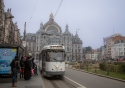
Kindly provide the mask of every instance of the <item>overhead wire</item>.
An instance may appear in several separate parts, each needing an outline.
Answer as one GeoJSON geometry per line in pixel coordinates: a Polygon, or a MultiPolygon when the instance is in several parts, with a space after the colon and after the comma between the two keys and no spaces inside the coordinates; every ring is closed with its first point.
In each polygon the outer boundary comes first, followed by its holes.
{"type": "Polygon", "coordinates": [[[35,5],[32,13],[29,21],[28,25],[27,29],[28,28],[31,20],[36,7],[38,0],[36,0],[36,4],[35,5]]]}
{"type": "Polygon", "coordinates": [[[55,18],[62,4],[63,0],[61,0],[60,4],[59,5],[55,14],[54,17],[55,18]]]}

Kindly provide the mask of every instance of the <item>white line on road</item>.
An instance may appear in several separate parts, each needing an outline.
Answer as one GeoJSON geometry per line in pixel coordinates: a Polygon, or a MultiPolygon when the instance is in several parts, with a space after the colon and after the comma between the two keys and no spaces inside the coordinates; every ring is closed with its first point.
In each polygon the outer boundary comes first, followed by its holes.
{"type": "Polygon", "coordinates": [[[80,86],[82,86],[77,88],[87,88],[78,83],[65,76],[64,77],[66,78],[80,86]]]}

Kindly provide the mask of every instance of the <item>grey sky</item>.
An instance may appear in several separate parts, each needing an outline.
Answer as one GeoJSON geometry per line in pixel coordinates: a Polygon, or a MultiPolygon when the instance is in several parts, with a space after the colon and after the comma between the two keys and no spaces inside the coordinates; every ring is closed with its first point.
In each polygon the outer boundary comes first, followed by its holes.
{"type": "MultiPolygon", "coordinates": [[[[82,39],[83,43],[83,47],[90,46],[92,46],[93,49],[95,49],[103,45],[103,38],[106,37],[107,37],[113,34],[113,27],[114,29],[114,33],[119,33],[123,35],[124,37],[125,33],[125,0],[63,0],[62,4],[55,18],[55,20],[61,27],[63,32],[65,31],[65,27],[67,23],[69,27],[69,31],[74,34],[76,33],[76,29],[80,29],[78,32],[80,38],[82,39]]],[[[9,8],[13,9],[11,13],[14,15],[15,18],[13,20],[14,22],[18,22],[18,28],[21,29],[21,34],[23,34],[24,28],[24,23],[27,22],[27,33],[34,33],[39,29],[41,21],[42,21],[44,25],[49,19],[49,16],[51,12],[55,15],[57,9],[61,1],[61,0],[16,0],[4,0],[5,8],[5,12],[9,8]],[[34,10],[35,4],[36,6],[35,10],[34,10]],[[32,19],[31,16],[31,14],[32,15],[32,19]],[[37,1],[37,5],[36,3],[37,1]]]]}

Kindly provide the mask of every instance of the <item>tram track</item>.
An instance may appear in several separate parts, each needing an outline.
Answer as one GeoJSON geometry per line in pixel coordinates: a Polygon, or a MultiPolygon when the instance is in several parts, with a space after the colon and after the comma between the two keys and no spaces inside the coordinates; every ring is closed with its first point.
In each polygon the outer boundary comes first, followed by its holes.
{"type": "Polygon", "coordinates": [[[61,88],[53,81],[55,80],[50,80],[50,81],[55,88],[61,88]]]}
{"type": "Polygon", "coordinates": [[[64,88],[64,85],[62,86],[61,84],[65,84],[65,88],[77,88],[77,87],[73,85],[73,84],[69,82],[65,79],[61,77],[61,78],[58,79],[58,81],[53,79],[50,79],[50,81],[54,87],[55,88],[64,88]]]}
{"type": "Polygon", "coordinates": [[[66,83],[69,87],[70,88],[78,88],[74,86],[74,85],[67,81],[63,78],[61,80],[66,83]]]}

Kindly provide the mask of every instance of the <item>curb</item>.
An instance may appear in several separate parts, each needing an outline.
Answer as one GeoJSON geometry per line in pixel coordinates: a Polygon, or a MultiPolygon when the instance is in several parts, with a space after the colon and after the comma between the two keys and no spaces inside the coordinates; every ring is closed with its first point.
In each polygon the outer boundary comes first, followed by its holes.
{"type": "Polygon", "coordinates": [[[117,80],[123,82],[125,82],[125,80],[120,79],[108,76],[98,74],[90,72],[84,70],[74,69],[76,68],[71,68],[67,67],[67,68],[79,71],[91,74],[99,76],[104,77],[111,79],[117,80]]]}

